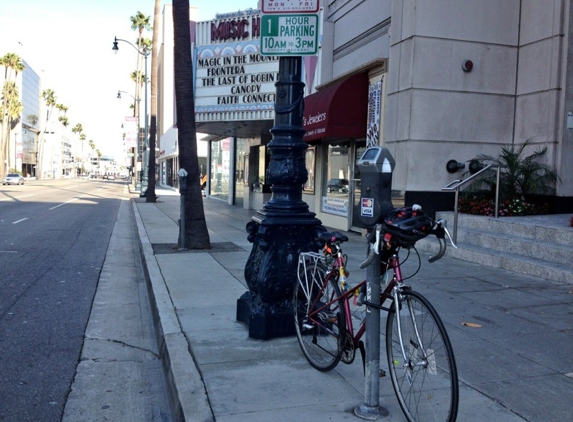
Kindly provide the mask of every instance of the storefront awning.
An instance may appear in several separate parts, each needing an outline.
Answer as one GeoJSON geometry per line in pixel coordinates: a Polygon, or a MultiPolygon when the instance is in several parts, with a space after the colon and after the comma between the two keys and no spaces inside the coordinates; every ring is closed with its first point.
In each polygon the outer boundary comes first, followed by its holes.
{"type": "Polygon", "coordinates": [[[303,126],[307,131],[303,139],[308,142],[319,140],[332,140],[352,138],[365,138],[367,125],[368,93],[368,78],[366,73],[359,73],[329,86],[304,98],[303,126]]]}

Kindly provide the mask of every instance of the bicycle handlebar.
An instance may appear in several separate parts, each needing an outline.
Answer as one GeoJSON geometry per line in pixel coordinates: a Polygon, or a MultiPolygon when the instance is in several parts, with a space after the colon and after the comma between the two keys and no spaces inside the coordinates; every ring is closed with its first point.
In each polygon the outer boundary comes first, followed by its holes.
{"type": "Polygon", "coordinates": [[[446,245],[445,236],[446,234],[452,246],[456,249],[458,249],[454,242],[449,232],[446,227],[446,220],[441,219],[436,222],[436,225],[433,230],[433,234],[435,234],[439,242],[440,246],[438,253],[436,255],[429,258],[428,261],[432,263],[438,260],[443,257],[446,251],[446,245]]]}
{"type": "MultiPolygon", "coordinates": [[[[440,219],[434,223],[436,223],[431,233],[435,235],[439,242],[439,250],[437,254],[429,258],[428,260],[431,264],[443,257],[446,251],[447,244],[445,238],[446,234],[454,248],[458,249],[446,227],[446,220],[440,219]]],[[[381,224],[377,224],[375,230],[367,235],[367,237],[369,244],[369,254],[365,261],[360,264],[358,268],[363,269],[370,265],[374,259],[379,254],[382,226],[381,224]],[[374,232],[376,237],[373,242],[374,232]]]]}

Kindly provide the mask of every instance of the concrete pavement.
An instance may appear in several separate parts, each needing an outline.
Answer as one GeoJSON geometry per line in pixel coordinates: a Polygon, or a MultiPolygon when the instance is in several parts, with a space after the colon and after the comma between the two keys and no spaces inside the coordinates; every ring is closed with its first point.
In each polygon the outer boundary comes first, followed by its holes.
{"type": "MultiPolygon", "coordinates": [[[[330,373],[322,373],[312,368],[304,358],[295,337],[261,341],[248,338],[248,327],[236,321],[236,301],[247,290],[243,271],[252,246],[247,240],[245,226],[255,211],[241,209],[212,198],[203,199],[212,250],[179,252],[177,248],[180,197],[177,191],[157,186],[157,203],[146,203],[144,198],[134,199],[133,203],[155,320],[159,349],[169,386],[175,421],[336,421],[361,420],[353,414],[354,407],[364,402],[364,380],[360,355],[351,366],[341,363],[330,373]]],[[[573,285],[553,282],[445,257],[430,265],[423,253],[421,271],[409,282],[413,288],[428,297],[444,321],[454,349],[460,380],[460,405],[458,421],[521,422],[573,421],[571,406],[573,400],[573,285]]],[[[357,267],[365,256],[366,240],[355,233],[346,233],[351,240],[342,246],[349,258],[350,283],[362,280],[366,273],[357,267]]],[[[390,411],[389,421],[405,421],[394,394],[389,378],[381,378],[379,403],[390,411]]],[[[417,260],[412,256],[404,266],[406,274],[416,271],[417,260]]],[[[386,369],[385,356],[381,356],[381,368],[386,369]]]]}

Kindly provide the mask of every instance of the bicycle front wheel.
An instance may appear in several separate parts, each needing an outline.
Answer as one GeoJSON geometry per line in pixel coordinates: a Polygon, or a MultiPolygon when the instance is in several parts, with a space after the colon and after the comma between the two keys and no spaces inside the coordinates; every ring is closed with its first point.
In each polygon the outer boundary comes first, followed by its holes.
{"type": "Polygon", "coordinates": [[[451,345],[442,321],[433,307],[425,297],[414,291],[404,289],[398,293],[398,303],[394,302],[388,315],[386,329],[386,349],[390,375],[401,408],[409,422],[454,422],[457,416],[459,397],[459,389],[456,365],[451,345]]]}
{"type": "Polygon", "coordinates": [[[321,371],[328,371],[334,368],[341,359],[342,349],[342,342],[345,332],[345,320],[343,300],[337,299],[340,295],[340,290],[334,277],[326,280],[326,267],[320,262],[301,268],[297,287],[294,292],[293,305],[295,328],[299,344],[306,358],[313,367],[321,371]]]}

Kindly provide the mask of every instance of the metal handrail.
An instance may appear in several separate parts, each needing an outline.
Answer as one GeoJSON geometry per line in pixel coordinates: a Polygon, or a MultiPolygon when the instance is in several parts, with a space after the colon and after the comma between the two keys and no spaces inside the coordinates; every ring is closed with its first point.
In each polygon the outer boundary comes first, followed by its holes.
{"type": "Polygon", "coordinates": [[[495,205],[495,218],[498,218],[499,200],[500,178],[501,166],[496,164],[489,164],[466,179],[457,179],[451,182],[442,188],[442,190],[451,191],[455,191],[454,220],[453,235],[452,235],[454,242],[457,242],[457,231],[459,207],[459,192],[461,187],[481,177],[485,172],[491,168],[496,168],[496,182],[495,205]]]}

